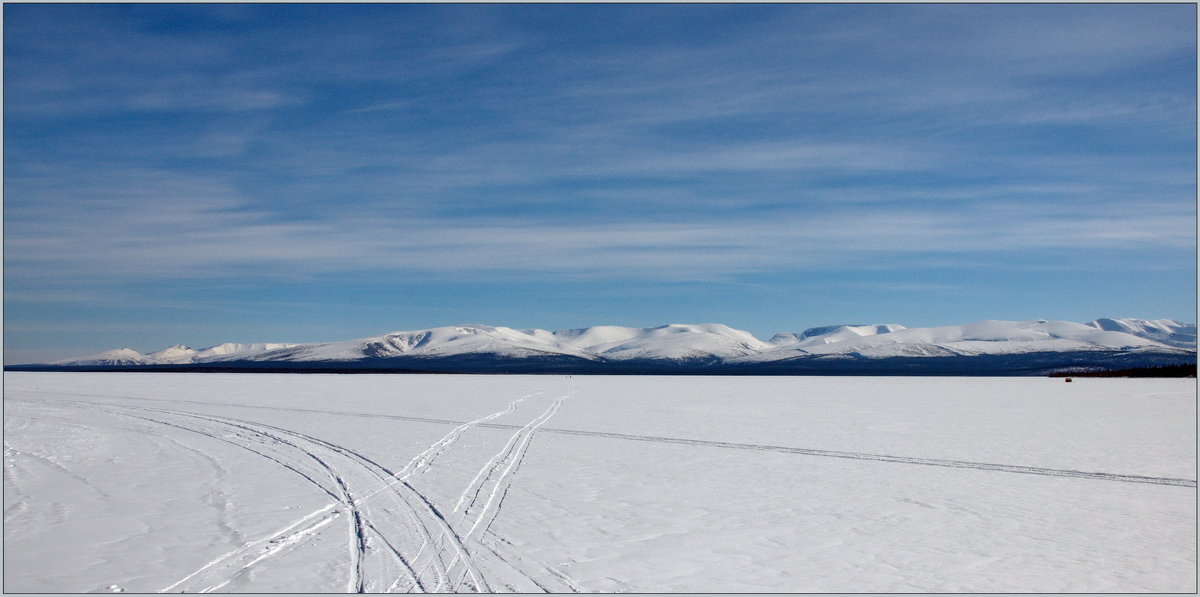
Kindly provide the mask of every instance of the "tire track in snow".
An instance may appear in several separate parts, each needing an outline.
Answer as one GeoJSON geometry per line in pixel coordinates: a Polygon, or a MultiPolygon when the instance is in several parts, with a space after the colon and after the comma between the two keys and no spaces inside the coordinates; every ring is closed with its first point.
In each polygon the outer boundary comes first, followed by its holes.
{"type": "Polygon", "coordinates": [[[901,456],[893,455],[824,450],[768,445],[677,438],[565,429],[545,428],[544,433],[598,437],[647,442],[749,450],[756,450],[824,457],[956,468],[960,468],[1061,477],[1083,478],[1097,480],[1152,484],[1197,488],[1197,480],[1186,479],[1057,469],[1018,465],[901,456]]]}
{"type": "MultiPolygon", "coordinates": [[[[412,582],[409,590],[424,590],[426,583],[419,579],[399,548],[388,539],[389,533],[373,522],[378,516],[367,519],[360,514],[366,501],[381,494],[388,495],[387,489],[406,490],[419,498],[419,503],[429,510],[442,534],[447,537],[451,553],[456,562],[463,562],[472,587],[477,590],[490,591],[487,581],[479,572],[457,532],[452,529],[434,505],[404,480],[411,474],[423,470],[467,429],[480,421],[485,421],[513,411],[517,404],[536,393],[511,402],[506,409],[460,426],[416,457],[400,472],[394,473],[373,460],[349,449],[311,436],[270,425],[229,418],[155,408],[126,406],[126,408],[176,415],[232,426],[250,433],[264,435],[273,440],[295,445],[272,434],[263,433],[267,430],[318,445],[355,461],[373,473],[380,485],[377,489],[360,496],[351,491],[340,476],[333,474],[338,492],[325,488],[326,492],[351,506],[353,526],[351,541],[356,563],[372,554],[372,540],[381,542],[406,568],[412,582]]],[[[428,559],[421,571],[421,575],[432,568],[438,588],[449,584],[441,550],[426,552],[424,548],[433,541],[422,528],[425,537],[413,560],[418,560],[424,552],[428,559]]],[[[350,586],[352,591],[362,592],[382,586],[385,582],[378,574],[374,580],[366,579],[362,566],[356,564],[350,586]]],[[[144,417],[139,418],[194,431],[190,428],[144,417]]],[[[388,588],[393,591],[400,586],[401,578],[396,578],[388,588]]],[[[410,512],[406,512],[414,526],[420,526],[410,512]]],[[[279,459],[271,457],[274,461],[295,470],[279,459]]],[[[214,434],[205,434],[218,439],[225,439],[214,434]]],[[[444,549],[448,542],[442,541],[439,545],[444,549]]],[[[251,450],[262,455],[261,450],[251,450]]],[[[309,450],[302,450],[312,456],[309,450]]]]}
{"type": "Polygon", "coordinates": [[[219,589],[231,582],[236,575],[270,556],[277,555],[286,547],[293,546],[332,521],[342,513],[334,508],[337,504],[330,505],[311,513],[268,536],[249,542],[238,548],[220,556],[194,572],[158,592],[163,593],[171,592],[210,571],[227,565],[228,562],[241,559],[263,547],[265,552],[242,567],[224,581],[201,590],[203,593],[219,589]],[[315,518],[316,522],[299,530],[294,530],[315,518]]]}
{"type": "MultiPolygon", "coordinates": [[[[467,574],[471,577],[476,589],[491,592],[486,581],[478,571],[473,559],[468,555],[459,534],[447,524],[444,517],[435,505],[405,480],[416,468],[404,473],[394,473],[368,457],[342,446],[300,433],[264,424],[256,423],[264,428],[271,429],[320,445],[353,460],[373,474],[382,485],[377,489],[355,499],[355,504],[364,504],[367,500],[380,495],[391,496],[400,491],[416,497],[418,502],[427,509],[443,537],[448,537],[456,558],[466,562],[467,574]],[[396,491],[385,492],[398,485],[396,491]]],[[[401,559],[412,573],[412,568],[401,554],[388,540],[388,533],[380,532],[372,521],[368,526],[376,531],[378,538],[390,547],[397,558],[401,559]]],[[[439,576],[439,586],[446,572],[440,561],[441,553],[433,553],[431,562],[439,576]]],[[[424,540],[418,552],[433,540],[421,524],[424,540]]],[[[410,516],[413,510],[421,510],[405,500],[410,516]]],[[[439,455],[444,447],[440,442],[433,445],[439,455]]],[[[411,461],[428,463],[432,460],[418,457],[411,461]]],[[[505,410],[483,419],[490,419],[510,411],[505,410]]],[[[422,585],[421,581],[414,575],[414,584],[422,585]]],[[[509,404],[513,407],[522,398],[509,404]]]]}
{"type": "Polygon", "coordinates": [[[470,510],[477,504],[483,488],[490,483],[492,486],[481,514],[477,518],[468,533],[469,537],[485,517],[491,504],[502,487],[506,487],[505,481],[513,470],[523,459],[533,435],[537,430],[556,414],[563,401],[573,393],[557,398],[540,416],[519,429],[509,440],[503,449],[489,460],[464,491],[455,506],[454,511],[462,513],[463,517],[469,519],[470,510]],[[465,502],[468,492],[472,495],[471,501],[465,502]],[[503,466],[504,470],[497,477],[495,473],[503,466]]]}
{"type": "MultiPolygon", "coordinates": [[[[547,588],[541,583],[536,583],[547,593],[563,593],[568,591],[574,593],[581,593],[586,592],[571,577],[553,567],[539,561],[528,559],[508,540],[488,529],[487,534],[506,547],[505,551],[506,555],[528,563],[556,578],[565,590],[554,590],[547,588]]],[[[480,543],[501,557],[499,553],[489,545],[481,541],[480,543]]]]}
{"type": "MultiPolygon", "coordinates": [[[[534,434],[557,413],[563,401],[576,393],[573,388],[568,394],[559,397],[540,415],[525,425],[517,429],[502,449],[483,466],[464,490],[453,510],[457,514],[460,525],[472,524],[470,528],[463,536],[467,541],[473,539],[481,524],[486,521],[485,532],[497,515],[504,498],[512,481],[512,474],[523,460],[534,434]],[[484,503],[473,519],[470,511],[478,505],[486,487],[488,491],[484,503]]],[[[503,558],[497,550],[489,548],[498,557],[503,558]]],[[[454,560],[447,568],[452,569],[458,560],[454,560]]],[[[527,578],[536,584],[531,575],[526,574],[527,578]]],[[[460,582],[451,589],[457,591],[460,582]]],[[[484,426],[494,426],[485,422],[484,426]]],[[[514,567],[511,562],[504,561],[514,567]]],[[[539,584],[539,588],[546,589],[539,584]]]]}
{"type": "Polygon", "coordinates": [[[242,572],[250,569],[261,561],[289,551],[338,516],[341,513],[336,511],[312,525],[289,535],[270,539],[264,553],[257,558],[247,563],[233,576],[223,582],[204,589],[202,593],[210,593],[219,590],[229,584],[242,572]]]}
{"type": "MultiPolygon", "coordinates": [[[[459,439],[464,431],[476,426],[490,426],[485,422],[513,412],[521,403],[544,392],[540,389],[510,402],[505,409],[462,424],[415,457],[400,471],[393,473],[378,463],[356,452],[311,436],[261,423],[255,425],[296,436],[340,452],[346,452],[380,471],[379,479],[384,482],[379,489],[358,499],[360,504],[399,483],[419,498],[439,522],[443,532],[434,548],[431,559],[420,569],[417,562],[410,565],[419,580],[433,566],[437,582],[433,587],[434,591],[448,589],[457,592],[468,578],[472,581],[469,587],[477,591],[492,592],[487,579],[465,543],[475,528],[461,535],[431,501],[406,482],[409,477],[428,468],[438,456],[459,439]],[[465,570],[459,581],[450,587],[448,570],[461,562],[465,570]],[[447,540],[453,559],[447,567],[441,559],[446,549],[447,540]]],[[[504,492],[497,497],[498,489],[491,491],[487,505],[496,504],[494,509],[485,508],[483,514],[491,513],[487,521],[489,527],[498,512],[510,482],[510,475],[518,469],[531,440],[532,433],[552,417],[564,399],[574,394],[574,389],[570,393],[557,399],[546,412],[514,434],[515,443],[510,441],[506,448],[516,447],[516,459],[501,459],[500,464],[509,463],[502,476],[504,492]]],[[[493,556],[485,559],[493,570],[498,566],[515,573],[527,584],[525,590],[507,583],[506,588],[520,593],[531,589],[528,584],[543,592],[553,592],[537,581],[534,576],[492,547],[478,541],[472,541],[493,556]]],[[[547,572],[572,592],[580,592],[578,586],[561,572],[545,568],[547,572]]],[[[386,591],[391,592],[399,587],[397,579],[386,591]]],[[[427,544],[423,543],[418,555],[424,551],[427,544]]],[[[511,456],[515,453],[510,448],[507,455],[511,456]]],[[[525,561],[518,553],[515,558],[525,561]]]]}
{"type": "MultiPolygon", "coordinates": [[[[464,562],[465,572],[463,578],[451,588],[456,592],[467,578],[471,578],[475,590],[491,591],[485,576],[480,572],[470,556],[464,541],[474,529],[461,537],[432,503],[407,483],[408,477],[429,467],[433,460],[459,439],[466,430],[490,420],[514,412],[519,404],[543,392],[539,390],[510,402],[505,409],[460,425],[414,458],[400,471],[392,473],[377,463],[367,460],[391,478],[383,480],[387,482],[375,492],[360,499],[364,501],[398,483],[402,484],[419,496],[432,513],[444,523],[444,537],[448,537],[452,547],[454,560],[445,568],[451,568],[460,562],[464,562]]],[[[490,553],[543,592],[550,592],[530,576],[513,564],[494,549],[489,548],[490,553]]],[[[435,591],[448,586],[447,569],[438,571],[438,580],[435,591]]],[[[439,541],[435,557],[428,563],[436,566],[440,562],[440,555],[445,549],[445,541],[439,541]]],[[[520,447],[521,458],[529,443],[526,438],[520,447]]],[[[552,407],[555,412],[564,397],[558,399],[552,407]]],[[[546,421],[534,421],[534,429],[546,421]]],[[[423,575],[427,567],[417,571],[417,576],[423,575]]],[[[307,438],[313,441],[327,443],[315,438],[307,438]]],[[[388,590],[394,590],[398,586],[394,583],[388,590]]],[[[331,448],[342,449],[338,445],[331,448]]],[[[547,421],[549,416],[543,415],[547,421]]]]}
{"type": "MultiPolygon", "coordinates": [[[[403,468],[393,475],[396,483],[403,482],[414,473],[422,471],[432,465],[433,461],[461,438],[462,434],[471,428],[484,424],[488,421],[510,413],[514,412],[519,404],[542,393],[540,389],[534,393],[528,394],[510,402],[505,409],[459,425],[428,448],[417,455],[403,468]]],[[[383,491],[390,486],[384,486],[377,491],[383,491]]]]}
{"type": "MultiPolygon", "coordinates": [[[[967,468],[1036,475],[1187,487],[1197,488],[1197,481],[1192,479],[1058,469],[1031,466],[911,457],[895,455],[824,450],[807,448],[640,435],[546,427],[539,430],[544,433],[608,438],[626,440],[692,445],[723,448],[768,451],[823,457],[863,460],[955,468],[967,468]]],[[[383,418],[435,424],[447,424],[460,425],[461,421],[436,418],[312,409],[296,409],[284,407],[239,405],[230,403],[224,405],[250,408],[319,413],[340,416],[383,418]]],[[[61,392],[21,390],[23,392],[156,401],[161,400],[128,396],[104,396],[92,394],[69,394],[61,392]]],[[[518,429],[518,426],[493,423],[480,423],[480,427],[503,429],[518,429]]],[[[193,401],[202,404],[218,404],[198,401],[193,401]]]]}
{"type": "MultiPolygon", "coordinates": [[[[226,442],[264,457],[298,474],[321,489],[338,503],[346,506],[350,513],[348,526],[350,563],[349,591],[363,590],[363,561],[367,547],[363,516],[345,479],[319,455],[283,438],[244,425],[236,424],[211,416],[146,407],[123,406],[115,408],[153,413],[151,415],[126,413],[111,408],[105,409],[111,412],[181,429],[226,442]],[[177,417],[175,421],[166,421],[153,416],[177,417]],[[322,480],[322,473],[329,478],[326,482],[322,480]]],[[[244,549],[236,549],[225,556],[205,566],[207,573],[190,575],[184,591],[208,592],[227,585],[255,565],[269,557],[285,553],[300,540],[306,539],[313,533],[303,533],[299,535],[279,534],[262,540],[269,544],[264,553],[247,564],[239,563],[251,557],[251,553],[244,549]],[[216,585],[202,586],[216,581],[216,585]]]]}
{"type": "Polygon", "coordinates": [[[398,420],[427,423],[458,425],[470,423],[459,420],[377,413],[366,413],[320,409],[262,405],[242,404],[230,402],[155,398],[121,395],[21,389],[23,390],[5,390],[5,396],[20,394],[34,394],[127,400],[173,404],[194,404],[206,406],[224,406],[251,409],[355,417],[361,418],[398,420]]]}
{"type": "MultiPolygon", "coordinates": [[[[404,480],[409,476],[424,470],[469,428],[514,411],[518,404],[541,391],[511,401],[505,409],[460,425],[414,458],[403,469],[394,473],[370,458],[336,444],[297,432],[265,424],[238,419],[151,407],[87,403],[110,412],[205,435],[251,451],[303,476],[340,502],[350,507],[352,523],[351,541],[354,562],[350,590],[357,592],[401,589],[424,591],[432,584],[435,590],[446,588],[460,589],[469,577],[467,588],[487,592],[492,591],[460,537],[433,504],[404,480]],[[432,568],[435,579],[423,582],[398,547],[389,540],[389,533],[374,522],[381,517],[365,515],[367,500],[405,490],[414,494],[440,524],[439,550],[426,549],[434,542],[427,532],[412,560],[426,559],[421,574],[432,568]],[[379,488],[364,494],[354,490],[340,472],[345,469],[328,464],[330,453],[320,457],[311,449],[313,445],[352,460],[375,476],[379,488]],[[367,569],[381,569],[365,564],[372,554],[381,551],[373,545],[377,540],[406,567],[410,582],[406,583],[404,578],[366,577],[367,569]],[[332,483],[319,481],[319,475],[278,452],[278,446],[285,446],[302,460],[306,456],[319,464],[328,474],[332,483]],[[448,545],[455,564],[466,570],[461,579],[451,587],[452,581],[441,558],[448,545]],[[164,416],[174,421],[144,415],[164,416]],[[312,444],[306,449],[297,443],[312,444]],[[223,432],[232,428],[234,435],[223,432]]],[[[298,531],[293,530],[316,515],[328,512],[336,503],[294,523],[276,534],[251,542],[220,557],[164,590],[180,590],[181,586],[202,592],[217,590],[229,584],[245,571],[271,557],[283,554],[341,514],[339,510],[298,531]],[[259,547],[265,552],[253,557],[259,547]]],[[[522,577],[528,589],[548,592],[545,587],[489,547],[487,552],[498,563],[522,577]]],[[[410,509],[406,514],[420,527],[410,509]]],[[[519,587],[507,584],[506,589],[521,591],[519,587]]],[[[80,407],[78,403],[64,402],[67,406],[80,407]]]]}
{"type": "MultiPolygon", "coordinates": [[[[640,435],[556,428],[541,428],[542,433],[612,438],[624,440],[693,445],[723,448],[770,451],[814,456],[957,468],[967,468],[1036,475],[1187,487],[1197,488],[1197,481],[1193,479],[1057,469],[1030,466],[901,456],[895,455],[837,451],[794,447],[640,435]]],[[[250,408],[319,413],[340,416],[384,418],[436,424],[449,424],[460,425],[461,421],[434,418],[311,409],[296,409],[284,407],[238,405],[230,403],[225,405],[250,408]]],[[[160,400],[127,396],[106,396],[91,394],[69,394],[61,392],[21,390],[24,392],[141,400],[160,400]]],[[[480,427],[517,430],[518,426],[493,423],[481,423],[480,427]]]]}
{"type": "MultiPolygon", "coordinates": [[[[350,530],[352,573],[349,587],[352,592],[379,591],[381,586],[403,577],[409,578],[409,590],[423,590],[424,584],[414,572],[405,551],[419,551],[424,544],[431,541],[429,531],[414,511],[420,506],[414,506],[411,497],[403,495],[399,490],[412,487],[406,485],[394,491],[382,493],[374,488],[389,480],[392,475],[387,469],[365,456],[327,441],[273,426],[236,419],[176,412],[180,416],[201,419],[238,428],[253,434],[258,434],[297,448],[316,460],[329,471],[344,504],[348,506],[351,516],[350,530]],[[421,546],[413,548],[403,542],[420,537],[421,546]],[[348,461],[351,466],[331,465],[326,462],[335,460],[348,461]],[[372,504],[365,503],[371,498],[377,498],[372,504]],[[362,478],[363,471],[370,476],[362,478]],[[323,450],[323,456],[315,455],[323,450]]],[[[433,568],[437,573],[445,568],[439,561],[433,568]]]]}
{"type": "MultiPolygon", "coordinates": [[[[394,572],[387,562],[377,563],[379,550],[371,549],[369,529],[376,529],[364,514],[350,482],[332,465],[315,452],[277,435],[265,431],[269,426],[255,429],[252,423],[200,414],[144,407],[95,405],[106,411],[188,431],[226,442],[260,455],[305,478],[349,510],[350,565],[349,592],[364,592],[380,581],[371,582],[366,578],[367,569],[394,572]],[[318,466],[304,466],[310,458],[318,466]],[[329,480],[321,481],[321,471],[327,474],[329,480]],[[155,416],[176,419],[169,422],[155,416]],[[372,560],[369,566],[364,564],[368,557],[372,560]],[[137,414],[122,411],[142,411],[137,414]]],[[[230,552],[187,577],[183,590],[206,592],[225,586],[251,567],[269,557],[286,553],[293,544],[313,534],[306,532],[299,535],[285,533],[266,538],[230,552]],[[266,554],[255,557],[249,551],[267,542],[266,554]],[[249,564],[240,563],[253,557],[249,564]]],[[[183,581],[178,581],[170,590],[179,590],[183,581]]]]}

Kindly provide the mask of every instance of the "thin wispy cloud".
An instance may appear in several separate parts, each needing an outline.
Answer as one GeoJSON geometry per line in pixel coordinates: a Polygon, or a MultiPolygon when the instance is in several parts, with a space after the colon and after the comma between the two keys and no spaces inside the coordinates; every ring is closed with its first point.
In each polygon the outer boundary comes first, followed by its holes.
{"type": "Polygon", "coordinates": [[[581,275],[613,279],[646,278],[705,279],[782,269],[802,271],[852,267],[884,261],[896,268],[911,264],[911,254],[944,255],[984,252],[1023,254],[1046,248],[1068,248],[1079,252],[1075,266],[1086,269],[1093,252],[1112,249],[1189,248],[1195,241],[1187,208],[1134,201],[1128,205],[1096,206],[1086,216],[1064,208],[1039,211],[1036,202],[981,204],[968,211],[938,212],[912,208],[870,212],[778,210],[769,216],[726,218],[718,223],[692,215],[684,221],[656,218],[573,221],[538,217],[405,217],[382,212],[329,214],[319,220],[285,222],[286,215],[253,210],[249,201],[227,196],[220,187],[203,189],[147,176],[136,194],[113,199],[100,192],[68,217],[56,217],[61,207],[49,202],[7,214],[17,231],[5,242],[13,272],[30,277],[128,276],[157,278],[276,274],[281,269],[299,275],[365,271],[430,274],[447,273],[524,272],[526,276],[581,275]]]}
{"type": "MultiPolygon", "coordinates": [[[[788,307],[767,304],[815,288],[837,288],[856,312],[841,314],[826,303],[804,323],[871,317],[860,306],[887,303],[889,288],[958,289],[990,298],[973,309],[1025,301],[1021,285],[1042,285],[1048,311],[1093,308],[1035,271],[1118,272],[1157,289],[1141,306],[1132,290],[1077,316],[1179,316],[1194,308],[1195,190],[1195,7],[1172,5],[5,5],[5,268],[9,322],[58,316],[104,326],[103,315],[39,307],[38,296],[142,296],[159,304],[203,304],[215,281],[238,288],[216,301],[263,301],[263,294],[312,294],[294,303],[336,305],[347,296],[375,296],[390,318],[437,308],[448,318],[481,321],[496,313],[542,327],[528,297],[540,292],[546,313],[619,313],[656,318],[636,296],[658,296],[686,286],[675,320],[705,317],[733,283],[756,291],[746,327],[795,316],[788,307]],[[962,277],[977,270],[1009,272],[989,280],[962,277]]],[[[970,306],[953,303],[940,310],[964,320],[970,306]]],[[[419,327],[417,322],[387,321],[380,328],[419,327]]],[[[265,317],[283,326],[288,308],[265,317]]]]}

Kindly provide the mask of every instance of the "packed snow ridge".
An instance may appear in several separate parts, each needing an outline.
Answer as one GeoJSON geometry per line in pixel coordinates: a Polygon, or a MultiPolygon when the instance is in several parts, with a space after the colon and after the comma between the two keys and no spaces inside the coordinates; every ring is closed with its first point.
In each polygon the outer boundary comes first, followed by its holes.
{"type": "Polygon", "coordinates": [[[909,328],[896,324],[840,325],[811,328],[799,333],[781,333],[764,342],[749,333],[720,324],[672,324],[649,328],[603,326],[550,332],[539,329],[522,330],[476,324],[397,332],[342,342],[303,344],[223,344],[199,350],[180,345],[145,354],[126,348],[48,364],[60,366],[133,366],[247,362],[256,363],[355,362],[385,359],[459,359],[471,357],[516,360],[561,358],[597,362],[669,362],[687,364],[761,364],[817,357],[871,359],[950,356],[1015,355],[1038,353],[1120,352],[1153,353],[1194,357],[1197,341],[1197,325],[1166,319],[1100,319],[1084,323],[1040,320],[1018,321],[984,321],[956,326],[909,328]]]}

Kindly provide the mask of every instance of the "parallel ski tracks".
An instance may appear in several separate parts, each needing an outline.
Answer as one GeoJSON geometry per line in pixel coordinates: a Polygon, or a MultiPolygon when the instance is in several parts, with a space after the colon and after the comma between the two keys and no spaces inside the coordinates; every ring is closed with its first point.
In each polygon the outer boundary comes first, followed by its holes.
{"type": "MultiPolygon", "coordinates": [[[[88,402],[104,411],[196,433],[243,448],[294,472],[322,490],[335,502],[310,514],[267,536],[248,542],[219,557],[159,592],[209,592],[223,589],[262,562],[287,553],[344,514],[348,524],[349,592],[435,592],[454,591],[579,592],[579,588],[561,572],[539,564],[537,571],[528,573],[529,563],[504,540],[503,550],[481,541],[496,514],[535,431],[547,422],[572,393],[555,399],[549,408],[528,424],[518,427],[503,449],[482,467],[463,494],[477,496],[467,504],[473,507],[486,487],[486,501],[476,517],[448,516],[408,482],[408,478],[427,469],[468,430],[515,411],[523,401],[541,394],[541,390],[509,402],[506,409],[457,425],[453,430],[410,460],[401,470],[393,471],[361,453],[311,435],[249,420],[155,407],[88,402]],[[503,579],[503,586],[492,586],[480,565],[503,579]],[[534,578],[547,575],[559,586],[550,587],[534,578]],[[468,524],[472,527],[464,533],[457,531],[468,524]]],[[[129,398],[88,394],[90,398],[129,398]]],[[[62,405],[80,406],[64,400],[62,405]]]]}
{"type": "MultiPolygon", "coordinates": [[[[352,592],[538,591],[549,592],[581,591],[570,578],[551,567],[525,560],[510,543],[490,531],[536,432],[715,448],[762,451],[821,457],[1107,481],[1196,488],[1196,480],[919,457],[545,427],[575,390],[567,394],[554,399],[542,413],[524,425],[498,423],[493,420],[516,411],[525,400],[540,395],[540,390],[511,401],[505,409],[467,422],[435,418],[237,404],[227,406],[455,425],[452,430],[395,471],[352,449],[303,433],[245,419],[197,413],[156,406],[86,401],[89,405],[117,414],[197,433],[255,453],[300,476],[328,495],[334,502],[267,536],[242,544],[161,591],[208,592],[223,589],[263,562],[290,552],[339,518],[347,522],[349,568],[346,589],[352,592]],[[408,481],[431,467],[435,461],[473,427],[513,431],[502,448],[480,467],[453,507],[444,511],[408,481]]],[[[194,402],[211,406],[221,403],[60,392],[22,392],[158,403],[194,402]]],[[[78,401],[54,401],[78,408],[78,401]]]]}
{"type": "MultiPolygon", "coordinates": [[[[521,427],[509,438],[504,447],[481,468],[461,495],[454,508],[454,512],[459,518],[458,524],[459,528],[471,525],[464,535],[466,539],[474,539],[481,524],[486,523],[482,532],[486,532],[497,515],[512,480],[512,475],[523,460],[535,432],[554,416],[564,400],[575,394],[573,390],[568,394],[558,398],[540,415],[532,421],[521,427]]],[[[453,568],[458,562],[457,557],[447,568],[453,568]]],[[[452,588],[457,591],[461,581],[452,588]]],[[[499,553],[491,549],[499,557],[499,553]]]]}
{"type": "MultiPolygon", "coordinates": [[[[388,503],[404,497],[393,493],[388,500],[367,506],[362,497],[362,485],[374,486],[379,483],[379,474],[370,468],[370,460],[306,436],[270,426],[229,418],[152,408],[125,406],[125,410],[140,411],[140,414],[115,412],[190,431],[233,444],[267,458],[302,476],[336,500],[335,506],[342,506],[329,515],[338,516],[345,510],[348,515],[348,552],[350,567],[347,591],[369,592],[381,581],[367,577],[369,572],[405,574],[407,563],[399,551],[376,549],[375,543],[391,546],[387,535],[401,533],[419,536],[429,533],[420,522],[412,518],[385,516],[391,527],[381,530],[374,521],[380,518],[380,511],[400,510],[399,514],[408,509],[404,504],[388,503]]],[[[266,553],[243,564],[255,552],[239,549],[208,565],[204,573],[172,586],[171,590],[208,592],[224,586],[268,556],[284,553],[272,547],[295,543],[307,538],[317,524],[294,533],[290,529],[258,542],[267,542],[266,553]]],[[[413,584],[418,584],[409,571],[413,584]]]]}
{"type": "Polygon", "coordinates": [[[571,435],[601,437],[626,440],[723,448],[766,451],[813,456],[931,466],[984,470],[1058,477],[1066,477],[1110,481],[1177,486],[1196,488],[1197,480],[1188,479],[1057,469],[1019,465],[900,456],[894,455],[823,450],[793,447],[652,436],[635,435],[618,433],[547,428],[542,431],[548,433],[571,435]]]}
{"type": "MultiPolygon", "coordinates": [[[[1197,481],[1193,479],[1060,469],[1022,465],[914,457],[899,455],[814,449],[809,448],[706,440],[546,427],[541,427],[540,433],[583,436],[658,443],[691,445],[729,449],[754,450],[822,457],[980,470],[1058,477],[1197,488],[1197,481]]],[[[462,421],[435,418],[396,415],[360,413],[330,410],[304,409],[255,405],[241,405],[230,403],[224,405],[248,408],[320,413],[341,416],[383,418],[427,423],[461,425],[462,421]]],[[[88,394],[68,394],[60,392],[45,392],[55,394],[151,401],[159,399],[88,394]]],[[[479,427],[502,429],[519,429],[519,426],[496,423],[480,422],[479,427]]],[[[217,404],[196,401],[202,404],[217,404]]]]}

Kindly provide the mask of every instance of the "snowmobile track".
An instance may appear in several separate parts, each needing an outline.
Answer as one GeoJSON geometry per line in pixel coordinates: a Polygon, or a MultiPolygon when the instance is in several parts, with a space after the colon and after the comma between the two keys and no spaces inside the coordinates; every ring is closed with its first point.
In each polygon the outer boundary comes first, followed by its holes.
{"type": "Polygon", "coordinates": [[[1060,477],[1066,477],[1110,481],[1178,486],[1196,488],[1197,480],[1187,479],[1056,469],[1018,465],[912,457],[882,454],[836,451],[768,445],[636,435],[618,433],[546,428],[543,432],[570,435],[589,436],[648,442],[750,450],[768,451],[812,456],[874,461],[954,468],[961,468],[1060,477]]]}
{"type": "MultiPolygon", "coordinates": [[[[667,437],[545,427],[540,429],[542,433],[610,438],[625,440],[749,450],[757,450],[813,456],[931,466],[972,469],[1067,478],[1074,478],[1197,488],[1197,481],[1192,479],[1058,469],[1031,466],[915,457],[806,448],[667,437]]],[[[314,409],[305,409],[225,403],[208,403],[193,401],[202,404],[217,404],[249,408],[319,413],[340,416],[380,418],[439,424],[463,425],[462,421],[433,418],[314,409]]],[[[51,394],[134,400],[165,401],[159,399],[90,394],[71,394],[60,392],[45,392],[51,394]]],[[[502,429],[520,429],[515,425],[482,422],[479,427],[502,429]]]]}
{"type": "MultiPolygon", "coordinates": [[[[494,591],[466,544],[471,533],[459,533],[437,506],[405,480],[426,468],[467,430],[477,425],[514,411],[521,402],[542,392],[538,391],[510,402],[504,410],[462,424],[414,458],[397,473],[352,449],[306,434],[259,422],[146,405],[61,401],[61,405],[77,408],[87,405],[114,414],[199,434],[244,449],[263,457],[307,480],[336,501],[269,536],[247,542],[162,590],[211,592],[227,586],[254,566],[274,556],[283,555],[344,513],[338,506],[348,509],[350,568],[348,592],[494,591]],[[382,504],[366,504],[382,497],[382,504]],[[420,537],[420,545],[413,545],[413,537],[420,537]],[[396,520],[407,518],[407,528],[396,520]]],[[[502,586],[510,590],[553,592],[527,572],[528,561],[514,553],[521,565],[478,539],[470,541],[490,563],[489,570],[508,570],[504,577],[527,586],[522,590],[507,581],[502,586]]],[[[528,445],[528,435],[551,416],[563,398],[559,398],[551,408],[517,433],[520,456],[528,445]]],[[[578,591],[574,583],[556,571],[546,570],[569,591],[578,591]]],[[[122,398],[128,397],[87,395],[91,398],[122,398]]]]}

